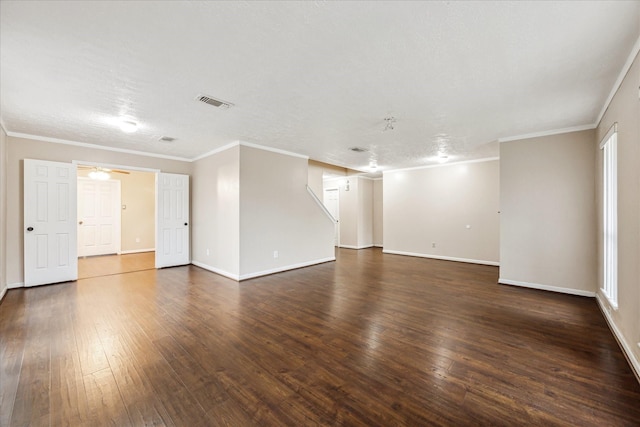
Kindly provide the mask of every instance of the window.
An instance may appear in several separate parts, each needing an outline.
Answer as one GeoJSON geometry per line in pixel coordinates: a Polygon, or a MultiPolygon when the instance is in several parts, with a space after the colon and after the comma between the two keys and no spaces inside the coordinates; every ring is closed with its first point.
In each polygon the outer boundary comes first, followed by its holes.
{"type": "Polygon", "coordinates": [[[617,283],[618,263],[617,256],[618,244],[617,221],[617,124],[614,124],[603,140],[600,147],[603,151],[603,247],[604,251],[603,266],[604,277],[603,278],[603,292],[606,296],[613,307],[617,308],[618,299],[617,292],[617,283]]]}

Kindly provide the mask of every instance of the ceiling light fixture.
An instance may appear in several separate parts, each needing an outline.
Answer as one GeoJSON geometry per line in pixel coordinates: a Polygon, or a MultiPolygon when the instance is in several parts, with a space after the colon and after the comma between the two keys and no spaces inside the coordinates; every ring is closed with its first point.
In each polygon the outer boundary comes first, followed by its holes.
{"type": "Polygon", "coordinates": [[[383,132],[385,131],[394,130],[394,124],[396,121],[397,120],[393,117],[388,117],[384,119],[385,123],[385,128],[384,126],[383,132]]]}
{"type": "Polygon", "coordinates": [[[136,131],[137,129],[137,124],[132,121],[122,120],[119,125],[122,131],[128,133],[132,133],[136,131]]]}
{"type": "Polygon", "coordinates": [[[110,174],[103,170],[97,168],[88,173],[88,177],[91,179],[96,180],[107,180],[110,178],[110,174]]]}
{"type": "Polygon", "coordinates": [[[448,157],[447,155],[443,153],[439,153],[437,161],[440,163],[446,163],[448,161],[448,157]]]}

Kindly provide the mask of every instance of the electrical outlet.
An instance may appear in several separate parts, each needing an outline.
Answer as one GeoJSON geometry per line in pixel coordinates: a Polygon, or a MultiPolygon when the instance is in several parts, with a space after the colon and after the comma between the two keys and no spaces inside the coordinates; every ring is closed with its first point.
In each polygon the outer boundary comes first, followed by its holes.
{"type": "Polygon", "coordinates": [[[136,243],[140,243],[141,239],[138,237],[136,237],[135,241],[136,243]]]}
{"type": "Polygon", "coordinates": [[[279,253],[276,249],[273,253],[273,257],[274,259],[279,257],[279,253]]]}
{"type": "Polygon", "coordinates": [[[432,242],[432,248],[436,248],[436,243],[434,242],[432,242]]]}
{"type": "Polygon", "coordinates": [[[210,254],[210,250],[208,247],[206,250],[206,255],[209,256],[210,254]]]}

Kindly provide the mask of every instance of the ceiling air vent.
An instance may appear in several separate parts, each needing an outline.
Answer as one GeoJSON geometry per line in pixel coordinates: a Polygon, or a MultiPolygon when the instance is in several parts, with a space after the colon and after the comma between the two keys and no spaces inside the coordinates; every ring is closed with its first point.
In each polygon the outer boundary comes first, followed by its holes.
{"type": "Polygon", "coordinates": [[[360,147],[352,147],[348,149],[350,150],[358,153],[367,152],[368,150],[368,149],[360,147]]]}
{"type": "Polygon", "coordinates": [[[158,141],[163,142],[167,142],[167,143],[175,141],[176,138],[171,137],[167,136],[161,136],[158,141]]]}
{"type": "Polygon", "coordinates": [[[216,99],[209,96],[203,95],[198,95],[195,99],[199,101],[213,106],[222,109],[229,109],[229,108],[234,105],[231,103],[216,99]]]}

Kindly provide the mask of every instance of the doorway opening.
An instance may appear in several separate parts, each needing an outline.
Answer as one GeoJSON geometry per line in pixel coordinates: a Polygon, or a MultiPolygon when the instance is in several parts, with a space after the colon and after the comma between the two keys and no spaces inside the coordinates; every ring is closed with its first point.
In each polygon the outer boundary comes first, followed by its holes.
{"type": "Polygon", "coordinates": [[[110,167],[80,162],[77,166],[78,181],[77,206],[78,231],[78,279],[153,269],[155,268],[155,237],[156,173],[152,172],[110,167]]]}
{"type": "Polygon", "coordinates": [[[340,243],[339,202],[339,188],[325,188],[323,196],[323,202],[326,208],[336,221],[335,225],[334,238],[334,246],[339,247],[340,243]]]}

